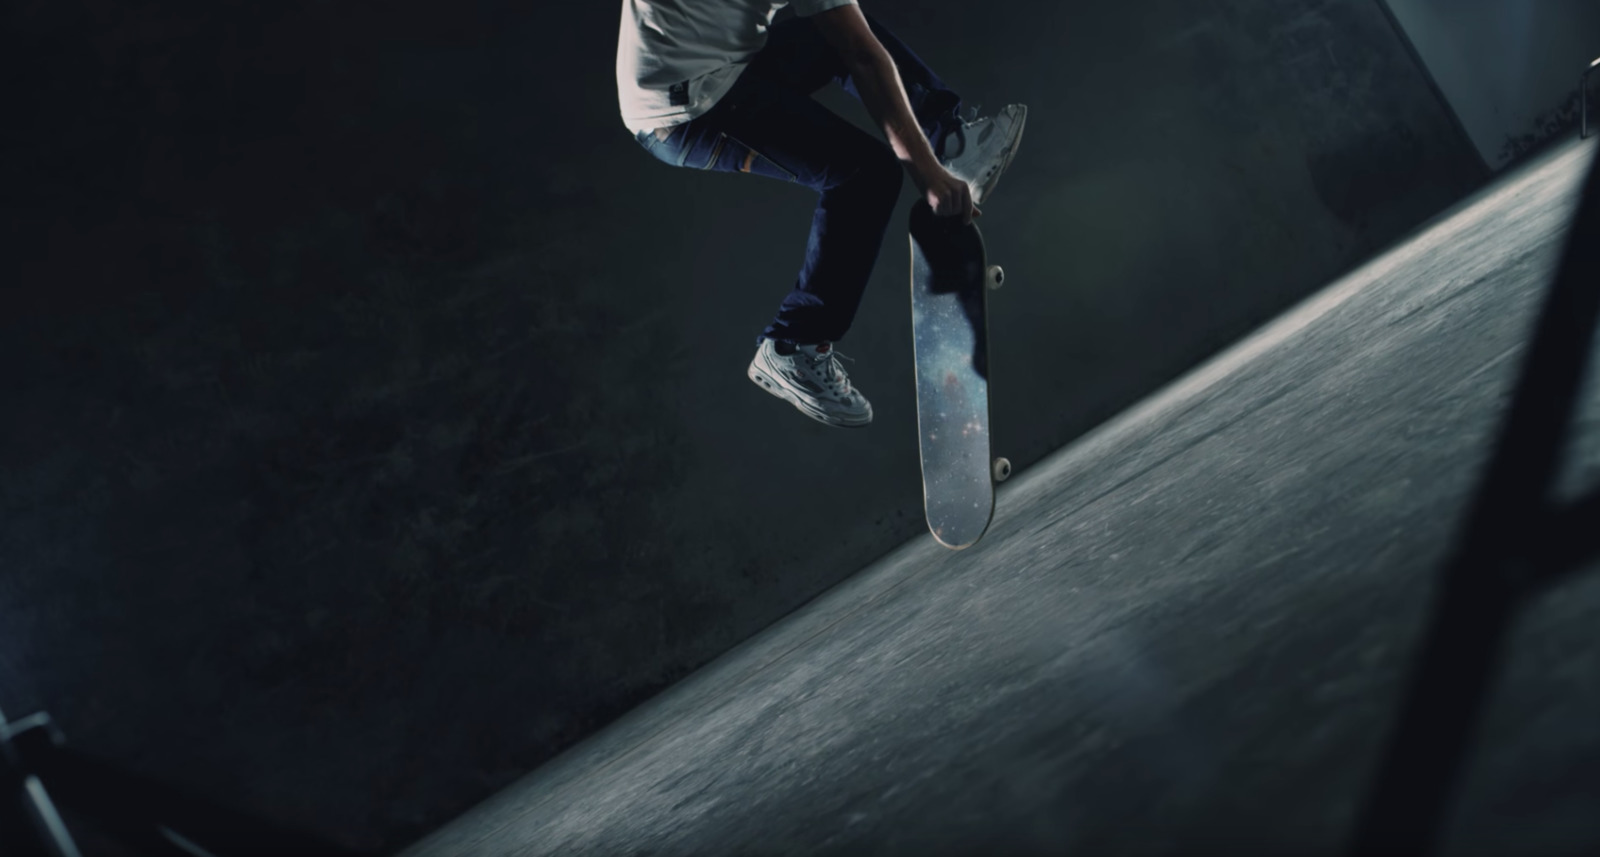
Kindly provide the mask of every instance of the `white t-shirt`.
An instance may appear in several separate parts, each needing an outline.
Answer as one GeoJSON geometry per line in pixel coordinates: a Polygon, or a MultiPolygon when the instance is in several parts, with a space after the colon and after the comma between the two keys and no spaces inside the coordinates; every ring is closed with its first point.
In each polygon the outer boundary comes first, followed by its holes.
{"type": "Polygon", "coordinates": [[[616,64],[619,104],[624,124],[633,132],[680,124],[706,113],[732,86],[739,75],[766,42],[768,29],[777,10],[792,4],[797,15],[806,16],[857,2],[853,0],[766,0],[623,0],[616,64]]]}

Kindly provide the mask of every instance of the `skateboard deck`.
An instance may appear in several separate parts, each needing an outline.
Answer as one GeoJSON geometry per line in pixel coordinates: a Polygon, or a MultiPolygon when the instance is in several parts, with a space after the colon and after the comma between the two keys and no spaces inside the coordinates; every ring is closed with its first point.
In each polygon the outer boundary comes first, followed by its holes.
{"type": "Polygon", "coordinates": [[[919,437],[925,509],[929,529],[940,544],[956,550],[972,546],[983,536],[993,518],[994,484],[1010,475],[1010,464],[1003,458],[992,459],[989,427],[988,292],[1004,281],[1000,267],[988,265],[982,235],[976,225],[935,215],[925,200],[916,202],[910,215],[911,299],[919,437]]]}

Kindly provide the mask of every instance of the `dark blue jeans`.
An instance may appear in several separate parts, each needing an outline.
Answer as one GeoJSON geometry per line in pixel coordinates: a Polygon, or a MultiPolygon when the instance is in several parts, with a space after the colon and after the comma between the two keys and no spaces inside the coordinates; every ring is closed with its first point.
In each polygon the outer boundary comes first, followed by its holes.
{"type": "MultiPolygon", "coordinates": [[[[838,81],[847,93],[859,98],[855,83],[839,56],[809,18],[792,18],[772,27],[767,43],[724,97],[706,114],[672,128],[665,140],[646,130],[636,138],[656,158],[674,167],[747,173],[801,184],[820,193],[803,262],[795,284],[761,337],[803,344],[840,340],[852,324],[902,187],[903,167],[887,143],[833,113],[810,97],[830,81],[838,81]]],[[[867,21],[896,64],[918,122],[938,153],[944,137],[959,124],[959,97],[898,39],[869,17],[867,21]]]]}

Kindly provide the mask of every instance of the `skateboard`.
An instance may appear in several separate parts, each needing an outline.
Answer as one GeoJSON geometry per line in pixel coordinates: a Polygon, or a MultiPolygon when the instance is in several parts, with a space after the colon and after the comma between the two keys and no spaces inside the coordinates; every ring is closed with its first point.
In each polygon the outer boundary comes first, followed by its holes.
{"type": "Polygon", "coordinates": [[[925,200],[916,202],[910,215],[911,299],[919,439],[925,510],[929,528],[938,543],[955,550],[970,547],[983,536],[993,517],[995,484],[1010,476],[1011,466],[1005,458],[991,458],[989,403],[988,292],[1004,283],[1002,268],[988,264],[982,235],[976,225],[935,215],[925,200]]]}

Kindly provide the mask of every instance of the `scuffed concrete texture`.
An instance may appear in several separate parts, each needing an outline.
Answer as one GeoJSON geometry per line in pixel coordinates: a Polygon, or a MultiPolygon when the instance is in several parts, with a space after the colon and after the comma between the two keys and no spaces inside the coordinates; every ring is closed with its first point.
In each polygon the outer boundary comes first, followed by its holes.
{"type": "Polygon", "coordinates": [[[1379,10],[1366,3],[1167,3],[1125,9],[1109,4],[1034,5],[1026,29],[978,7],[895,24],[937,67],[956,62],[967,44],[1006,44],[997,60],[955,74],[970,102],[1035,104],[1015,173],[987,209],[983,224],[994,257],[1011,278],[994,302],[995,432],[998,453],[1029,463],[1197,360],[1223,346],[1472,188],[1481,169],[1379,10]],[[966,35],[958,44],[937,36],[947,26],[966,35]]]}
{"type": "MultiPolygon", "coordinates": [[[[812,199],[803,191],[746,177],[673,172],[640,152],[615,117],[613,4],[563,6],[559,12],[485,2],[358,9],[342,4],[121,4],[101,1],[13,5],[4,70],[16,86],[0,166],[8,273],[0,299],[0,629],[0,706],[16,716],[46,706],[79,746],[275,817],[373,848],[413,839],[922,530],[903,240],[893,228],[856,328],[841,347],[880,416],[871,430],[842,433],[809,422],[744,380],[753,340],[797,268],[812,199]]],[[[1377,8],[1366,2],[1168,3],[875,3],[869,7],[979,104],[1029,103],[1025,149],[983,219],[992,252],[1011,278],[994,302],[996,450],[1024,468],[1459,198],[1480,180],[1471,155],[1377,8]]]]}
{"type": "MultiPolygon", "coordinates": [[[[1259,332],[1001,487],[995,529],[974,549],[952,554],[925,540],[905,545],[407,851],[405,857],[776,855],[1344,854],[1399,711],[1416,679],[1413,658],[1447,603],[1437,595],[1529,354],[1531,326],[1551,286],[1597,146],[1572,147],[1513,175],[1431,229],[1341,279],[1259,332]]],[[[1524,602],[1502,647],[1441,833],[1441,855],[1592,855],[1600,843],[1599,673],[1600,563],[1524,602]]],[[[1586,419],[1573,432],[1592,449],[1596,424],[1586,419]]],[[[1600,342],[1573,357],[1600,367],[1600,342]]],[[[1443,718],[1468,716],[1465,699],[1443,718]]]]}

